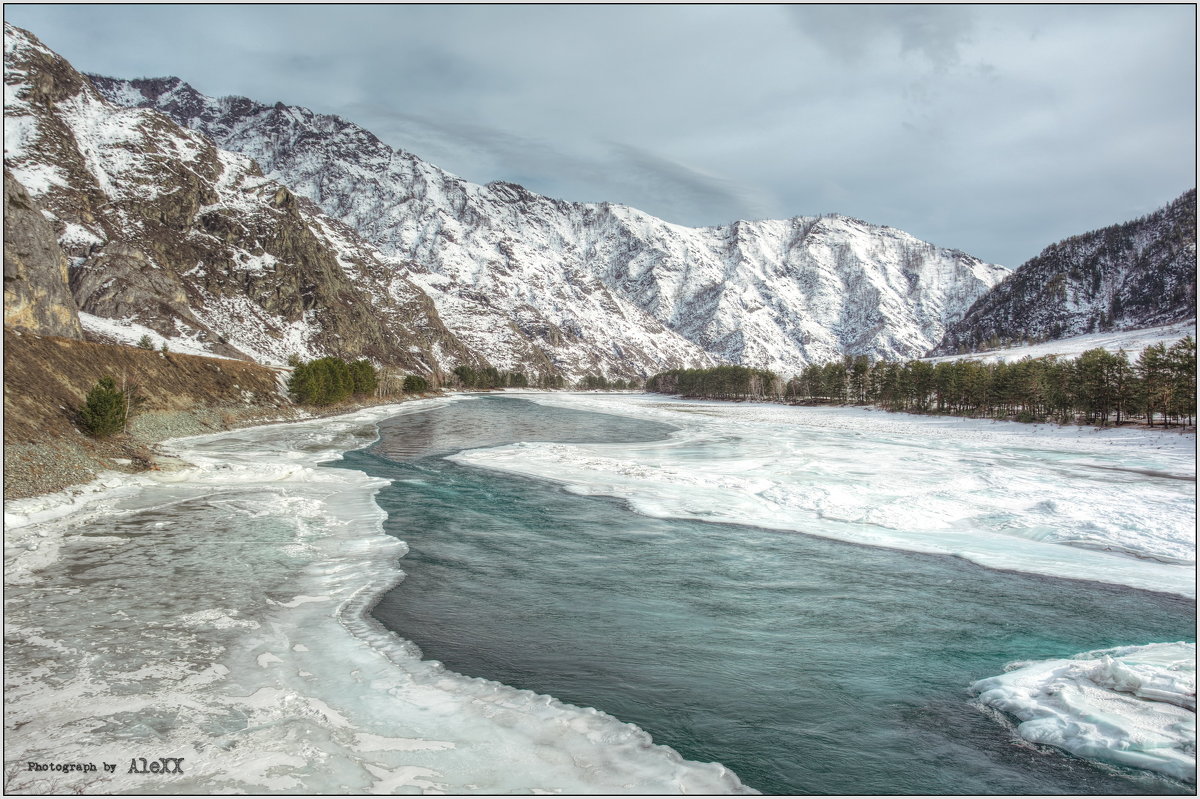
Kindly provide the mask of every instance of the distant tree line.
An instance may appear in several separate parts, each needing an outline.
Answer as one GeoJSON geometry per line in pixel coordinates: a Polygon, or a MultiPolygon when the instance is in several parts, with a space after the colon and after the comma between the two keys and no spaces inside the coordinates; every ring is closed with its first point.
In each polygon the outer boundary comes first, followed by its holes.
{"type": "Polygon", "coordinates": [[[1192,424],[1196,411],[1196,341],[1189,336],[1169,347],[1161,343],[1147,347],[1133,363],[1124,351],[1088,350],[1073,360],[1051,356],[996,363],[962,360],[933,363],[916,360],[906,362],[874,361],[865,356],[848,356],[839,362],[808,366],[785,384],[770,371],[727,366],[710,369],[674,370],[656,375],[645,384],[648,391],[716,399],[780,399],[792,402],[874,404],[893,411],[951,414],[1032,422],[1051,421],[1106,425],[1135,417],[1144,418],[1149,425],[1192,424]]]}
{"type": "Polygon", "coordinates": [[[780,379],[774,372],[741,366],[719,366],[705,369],[677,369],[657,374],[647,380],[645,389],[650,392],[687,395],[715,399],[754,399],[780,395],[780,379]]]}
{"type": "Polygon", "coordinates": [[[561,375],[549,373],[541,373],[531,377],[522,371],[505,372],[491,366],[481,367],[474,367],[467,365],[461,365],[453,369],[451,382],[462,388],[486,390],[504,388],[526,388],[533,387],[551,389],[560,389],[565,387],[565,381],[561,375]]]}
{"type": "Polygon", "coordinates": [[[595,375],[588,373],[575,384],[576,390],[625,390],[638,387],[637,381],[631,380],[626,380],[621,378],[610,380],[601,375],[595,375]]]}
{"type": "Polygon", "coordinates": [[[528,388],[559,389],[572,388],[578,390],[623,390],[636,387],[638,382],[620,378],[611,380],[604,376],[589,373],[570,386],[561,374],[549,373],[542,373],[530,376],[520,371],[505,372],[492,367],[474,367],[467,365],[460,365],[452,371],[451,383],[463,388],[484,390],[506,388],[528,388]]]}

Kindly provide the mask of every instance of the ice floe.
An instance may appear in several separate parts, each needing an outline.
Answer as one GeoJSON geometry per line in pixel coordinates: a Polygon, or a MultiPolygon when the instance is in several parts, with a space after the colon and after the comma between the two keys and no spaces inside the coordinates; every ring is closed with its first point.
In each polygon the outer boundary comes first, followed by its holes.
{"type": "Polygon", "coordinates": [[[1196,779],[1196,721],[1195,644],[1179,642],[1096,650],[1064,659],[1012,663],[1006,673],[978,681],[971,688],[981,702],[1017,718],[1016,732],[1027,740],[1060,748],[1078,756],[1129,767],[1150,770],[1193,783],[1196,779]]]}
{"type": "Polygon", "coordinates": [[[465,452],[451,457],[457,462],[557,481],[576,493],[618,497],[645,515],[745,524],[801,532],[864,544],[959,556],[988,567],[1104,582],[1195,597],[1195,437],[1174,431],[1110,430],[897,414],[853,408],[802,408],[759,403],[692,402],[659,397],[530,394],[534,402],[666,421],[680,428],[669,440],[628,444],[523,443],[465,452]]]}

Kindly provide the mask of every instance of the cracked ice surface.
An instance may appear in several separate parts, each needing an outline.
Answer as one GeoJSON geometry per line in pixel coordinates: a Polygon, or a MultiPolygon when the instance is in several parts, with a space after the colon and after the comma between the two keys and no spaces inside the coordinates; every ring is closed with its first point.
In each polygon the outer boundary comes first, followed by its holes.
{"type": "Polygon", "coordinates": [[[384,482],[352,470],[315,468],[375,439],[377,419],[435,408],[449,400],[427,400],[324,419],[176,440],[171,447],[191,468],[129,477],[106,476],[85,491],[11,502],[6,507],[5,757],[9,792],[260,793],[532,793],[747,793],[736,777],[719,765],[687,762],[639,729],[597,711],[563,704],[554,698],[448,672],[365,615],[377,597],[402,577],[395,562],[407,549],[381,530],[382,513],[372,499],[384,482]],[[117,764],[112,775],[25,771],[28,761],[117,764]],[[181,775],[129,774],[133,758],[183,758],[181,775]]]}
{"type": "Polygon", "coordinates": [[[645,515],[745,524],[801,532],[864,544],[963,557],[987,567],[1119,584],[1195,597],[1195,437],[1174,431],[1106,430],[887,413],[866,409],[684,401],[662,397],[590,394],[529,395],[534,402],[664,421],[681,428],[669,440],[628,444],[525,443],[470,451],[451,457],[458,462],[558,481],[576,493],[619,497],[645,515]]]}

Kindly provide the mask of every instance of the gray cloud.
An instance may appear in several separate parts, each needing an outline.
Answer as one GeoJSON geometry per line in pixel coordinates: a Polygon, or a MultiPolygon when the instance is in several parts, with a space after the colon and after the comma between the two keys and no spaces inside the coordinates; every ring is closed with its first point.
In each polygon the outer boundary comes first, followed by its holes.
{"type": "Polygon", "coordinates": [[[352,119],[388,141],[472,181],[514,180],[550,197],[629,204],[673,222],[694,225],[841,211],[1014,267],[1056,239],[1146,213],[1195,184],[1195,9],[1179,5],[660,6],[312,5],[92,5],[7,4],[6,18],[28,28],[82,69],[119,76],[178,75],[208,94],[243,94],[268,103],[280,100],[352,119]]]}
{"type": "Polygon", "coordinates": [[[789,9],[800,29],[831,54],[845,61],[862,61],[874,48],[895,46],[900,53],[919,53],[931,64],[942,67],[959,62],[961,49],[973,40],[977,17],[975,7],[960,5],[893,5],[858,4],[854,5],[792,5],[789,9]]]}
{"type": "Polygon", "coordinates": [[[774,202],[724,176],[708,174],[671,159],[627,143],[605,142],[589,150],[573,152],[551,142],[522,136],[477,123],[428,118],[420,115],[398,113],[370,104],[356,104],[349,115],[387,141],[404,141],[409,149],[422,154],[435,163],[469,151],[479,171],[459,176],[485,183],[501,173],[535,191],[553,197],[569,196],[580,201],[610,201],[624,203],[669,219],[694,219],[701,216],[727,222],[736,218],[768,216],[774,202]],[[592,194],[580,194],[579,186],[588,186],[592,194]]]}

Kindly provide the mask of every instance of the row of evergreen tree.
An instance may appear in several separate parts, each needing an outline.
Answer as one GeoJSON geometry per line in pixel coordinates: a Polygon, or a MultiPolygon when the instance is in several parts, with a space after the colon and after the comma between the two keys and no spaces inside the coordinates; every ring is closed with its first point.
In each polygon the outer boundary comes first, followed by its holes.
{"type": "Polygon", "coordinates": [[[505,372],[491,366],[477,368],[469,365],[461,365],[453,369],[451,379],[446,382],[461,388],[478,389],[484,390],[510,387],[517,388],[539,387],[549,389],[562,388],[566,385],[561,375],[545,373],[535,375],[532,379],[522,371],[505,372]]]}
{"type": "Polygon", "coordinates": [[[633,380],[626,380],[621,378],[610,380],[602,375],[596,375],[589,373],[579,380],[575,385],[576,390],[624,390],[638,387],[638,382],[633,380]]]}
{"type": "Polygon", "coordinates": [[[646,391],[658,393],[674,394],[715,399],[754,399],[781,395],[782,385],[779,377],[774,372],[747,367],[727,365],[703,369],[676,369],[657,374],[647,380],[645,386],[646,391]]]}
{"type": "Polygon", "coordinates": [[[635,382],[622,379],[610,380],[602,375],[588,374],[569,387],[561,374],[543,373],[531,377],[520,371],[505,372],[490,366],[477,368],[469,365],[461,365],[453,369],[451,378],[448,383],[457,387],[483,390],[505,388],[525,388],[562,389],[570,387],[582,390],[622,390],[636,387],[635,382]]]}
{"type": "Polygon", "coordinates": [[[873,361],[865,356],[847,357],[839,362],[806,366],[798,376],[786,381],[769,371],[736,366],[671,371],[657,374],[646,383],[647,391],[719,399],[781,399],[792,402],[875,404],[890,410],[923,413],[942,413],[1023,421],[1083,422],[1102,425],[1138,416],[1151,424],[1193,423],[1196,411],[1196,341],[1189,336],[1169,347],[1161,343],[1147,347],[1133,363],[1124,351],[1087,350],[1074,360],[1052,356],[997,363],[963,360],[932,363],[925,361],[873,361]]]}
{"type": "Polygon", "coordinates": [[[374,393],[379,384],[375,368],[369,361],[362,359],[352,362],[335,357],[326,357],[307,362],[295,364],[288,382],[288,390],[301,404],[318,406],[334,404],[348,399],[353,396],[366,396],[374,393]]]}

